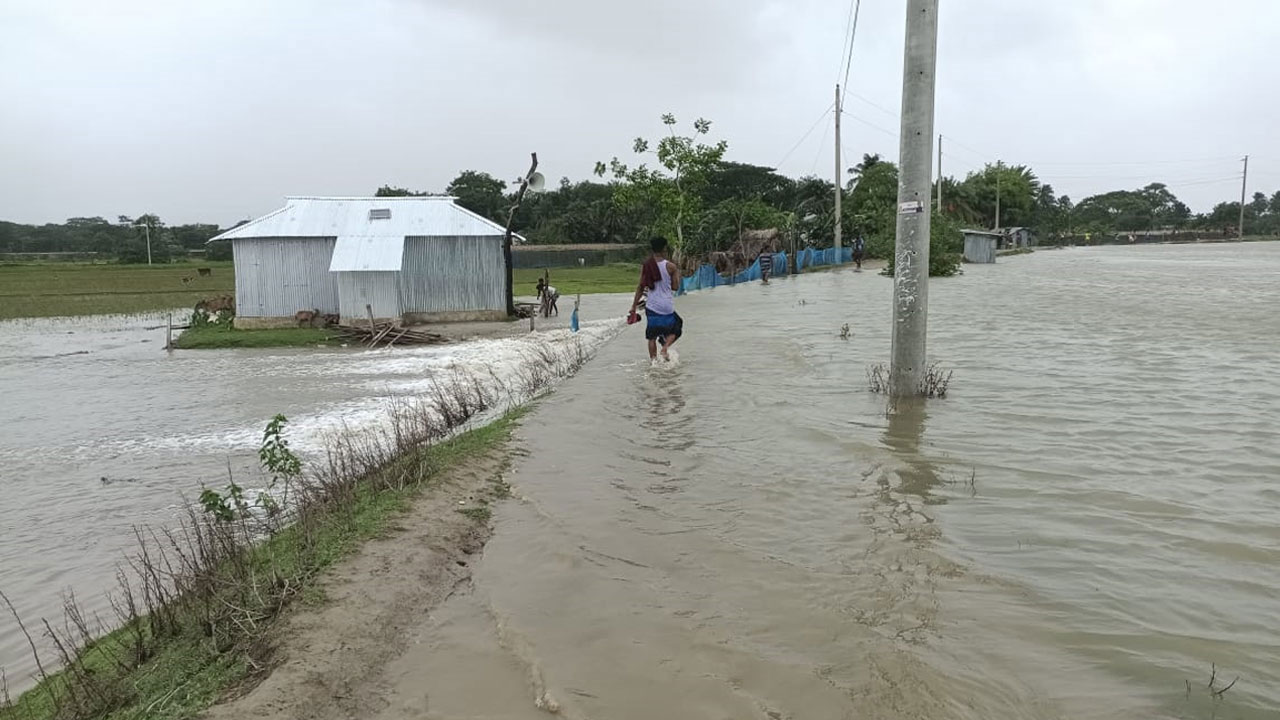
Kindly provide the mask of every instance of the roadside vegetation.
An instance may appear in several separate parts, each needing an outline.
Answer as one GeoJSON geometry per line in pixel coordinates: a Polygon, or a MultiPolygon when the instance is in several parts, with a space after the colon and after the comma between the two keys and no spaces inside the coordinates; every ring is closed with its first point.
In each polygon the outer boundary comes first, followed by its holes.
{"type": "MultiPolygon", "coordinates": [[[[229,690],[259,680],[270,670],[277,622],[298,602],[324,602],[316,582],[324,571],[368,539],[390,531],[395,518],[449,470],[503,446],[522,413],[520,407],[560,378],[576,372],[588,357],[577,341],[564,345],[542,344],[528,356],[516,381],[496,388],[463,371],[435,385],[431,392],[391,407],[387,430],[375,433],[346,432],[332,438],[325,454],[310,466],[292,451],[285,435],[287,420],[279,415],[267,425],[259,452],[265,487],[251,489],[232,478],[222,488],[206,488],[175,528],[136,527],[137,547],[122,565],[112,603],[116,618],[109,629],[82,613],[73,595],[67,597],[61,621],[18,619],[7,599],[0,599],[0,612],[11,611],[28,637],[40,683],[17,698],[0,689],[0,720],[121,720],[194,717],[229,690]],[[487,426],[457,434],[473,421],[506,411],[487,426]]],[[[488,521],[487,503],[507,492],[500,478],[494,478],[491,493],[466,515],[477,524],[488,521]]]]}

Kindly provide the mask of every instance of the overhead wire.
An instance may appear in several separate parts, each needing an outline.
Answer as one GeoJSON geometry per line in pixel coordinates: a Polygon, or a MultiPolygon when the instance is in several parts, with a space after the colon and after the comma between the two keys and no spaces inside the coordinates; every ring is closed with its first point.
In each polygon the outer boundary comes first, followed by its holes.
{"type": "MultiPolygon", "coordinates": [[[[843,77],[842,88],[847,88],[849,76],[859,17],[861,0],[854,0],[853,7],[853,11],[852,24],[849,30],[847,57],[845,59],[845,66],[843,77]]],[[[843,108],[843,100],[841,103],[841,111],[843,108]]]]}
{"type": "Polygon", "coordinates": [[[825,147],[827,135],[831,130],[831,126],[827,125],[821,140],[818,146],[818,151],[815,156],[810,173],[812,174],[816,174],[818,161],[825,147]]]}
{"type": "Polygon", "coordinates": [[[834,106],[834,100],[822,112],[817,119],[812,125],[801,137],[774,167],[779,168],[804,142],[827,116],[834,106]]]}

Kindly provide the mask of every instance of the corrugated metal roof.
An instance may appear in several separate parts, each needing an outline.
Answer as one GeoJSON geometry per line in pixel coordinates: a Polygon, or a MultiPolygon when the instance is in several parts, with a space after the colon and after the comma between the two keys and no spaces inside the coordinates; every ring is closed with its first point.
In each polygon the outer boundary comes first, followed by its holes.
{"type": "Polygon", "coordinates": [[[404,237],[366,236],[338,236],[329,267],[330,272],[349,271],[400,271],[402,266],[404,245],[404,237]]]}
{"type": "Polygon", "coordinates": [[[385,237],[432,236],[467,237],[504,235],[505,228],[457,205],[452,197],[442,196],[376,198],[372,197],[292,197],[286,197],[286,207],[216,236],[214,240],[296,237],[357,237],[362,236],[385,237]],[[370,211],[390,211],[390,218],[372,219],[370,211]]]}

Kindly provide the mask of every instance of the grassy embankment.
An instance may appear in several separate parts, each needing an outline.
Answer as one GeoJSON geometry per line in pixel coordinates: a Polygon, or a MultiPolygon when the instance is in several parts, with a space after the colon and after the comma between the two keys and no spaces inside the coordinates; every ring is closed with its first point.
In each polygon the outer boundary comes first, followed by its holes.
{"type": "Polygon", "coordinates": [[[189,262],[155,266],[72,263],[43,263],[0,266],[0,320],[13,318],[142,313],[190,307],[203,298],[234,293],[234,271],[230,262],[189,262]],[[207,276],[200,276],[197,268],[209,268],[212,272],[207,276]]]}
{"type": "MultiPolygon", "coordinates": [[[[64,637],[84,649],[69,652],[70,663],[55,673],[48,657],[42,659],[49,677],[11,703],[0,694],[0,720],[139,720],[191,718],[217,701],[224,693],[265,672],[271,657],[271,629],[295,602],[324,602],[316,581],[325,569],[355,550],[364,541],[388,532],[413,499],[451,470],[502,447],[524,410],[516,409],[489,425],[438,443],[395,454],[356,478],[345,478],[312,500],[302,519],[278,531],[263,542],[232,540],[232,549],[199,547],[200,542],[224,543],[239,522],[221,523],[200,516],[188,521],[176,536],[152,536],[149,559],[140,551],[133,566],[161,576],[175,568],[184,575],[194,567],[202,573],[182,594],[147,598],[161,591],[143,579],[137,594],[118,601],[136,602],[152,609],[105,636],[96,639],[70,621],[64,637]],[[175,558],[174,553],[217,553],[217,563],[200,567],[198,559],[175,558]],[[170,554],[162,559],[155,554],[167,547],[170,554]]],[[[476,523],[488,520],[487,500],[466,514],[476,523]]],[[[491,498],[505,496],[501,478],[492,478],[491,498]]],[[[469,417],[483,408],[475,405],[462,414],[469,417]]],[[[27,628],[37,636],[44,630],[27,628]]]]}
{"type": "Polygon", "coordinates": [[[173,343],[177,349],[204,349],[259,348],[335,346],[341,345],[342,341],[335,338],[334,334],[324,329],[300,328],[291,328],[256,330],[237,330],[216,325],[183,330],[173,343]]]}

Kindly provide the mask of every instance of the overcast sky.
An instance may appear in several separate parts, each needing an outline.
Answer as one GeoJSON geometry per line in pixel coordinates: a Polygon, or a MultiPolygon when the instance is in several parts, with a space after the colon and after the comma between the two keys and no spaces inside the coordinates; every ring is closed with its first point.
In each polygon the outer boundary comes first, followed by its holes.
{"type": "MultiPolygon", "coordinates": [[[[792,176],[833,173],[830,116],[814,125],[833,102],[849,0],[368,0],[337,2],[318,0],[0,0],[0,220],[58,223],[67,217],[155,212],[170,223],[202,221],[226,225],[277,208],[286,194],[367,195],[384,183],[438,191],[461,169],[479,169],[509,180],[524,170],[534,149],[548,178],[588,179],[595,160],[630,156],[633,137],[660,133],[659,114],[670,111],[684,123],[706,116],[734,160],[773,166],[792,176]]],[[[944,172],[959,175],[993,160],[1030,164],[1042,179],[1076,200],[1094,192],[1164,181],[1198,212],[1239,194],[1240,156],[1250,154],[1249,192],[1280,190],[1280,99],[1274,77],[1280,62],[1280,2],[1271,0],[942,0],[939,48],[937,130],[944,135],[944,172]]],[[[905,0],[864,0],[849,80],[844,139],[849,166],[868,151],[896,160],[905,0]]]]}

